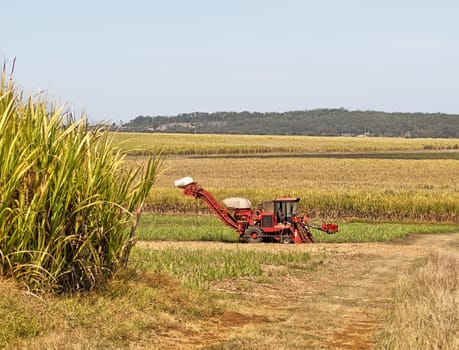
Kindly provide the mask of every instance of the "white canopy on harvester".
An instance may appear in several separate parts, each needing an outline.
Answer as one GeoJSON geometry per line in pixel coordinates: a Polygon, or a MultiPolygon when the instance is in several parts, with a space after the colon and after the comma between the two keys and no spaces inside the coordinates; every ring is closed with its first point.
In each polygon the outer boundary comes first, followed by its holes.
{"type": "Polygon", "coordinates": [[[175,187],[182,188],[183,188],[190,184],[194,182],[194,180],[190,177],[185,177],[174,181],[174,183],[175,187]]]}
{"type": "Polygon", "coordinates": [[[223,202],[228,208],[233,209],[250,209],[252,206],[251,202],[248,199],[240,197],[231,197],[223,200],[223,202]]]}

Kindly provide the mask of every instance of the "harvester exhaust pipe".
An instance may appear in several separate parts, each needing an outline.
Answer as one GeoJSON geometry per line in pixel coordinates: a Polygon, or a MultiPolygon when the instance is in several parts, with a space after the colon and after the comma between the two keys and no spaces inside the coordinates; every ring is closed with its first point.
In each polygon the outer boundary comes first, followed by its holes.
{"type": "Polygon", "coordinates": [[[194,182],[194,180],[190,177],[185,177],[174,181],[174,183],[175,187],[182,188],[184,188],[190,184],[194,182]]]}

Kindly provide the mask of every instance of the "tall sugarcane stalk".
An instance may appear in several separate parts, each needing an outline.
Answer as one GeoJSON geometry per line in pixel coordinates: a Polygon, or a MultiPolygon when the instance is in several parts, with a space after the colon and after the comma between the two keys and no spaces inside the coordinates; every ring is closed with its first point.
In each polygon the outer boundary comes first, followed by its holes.
{"type": "Polygon", "coordinates": [[[131,248],[135,242],[135,229],[143,202],[155,181],[161,156],[152,156],[145,167],[126,166],[123,152],[114,146],[109,133],[100,127],[90,129],[86,118],[76,119],[59,108],[47,102],[42,96],[25,98],[3,68],[0,92],[0,275],[15,278],[34,290],[47,289],[61,292],[90,290],[104,283],[118,270],[126,266],[131,248]]]}

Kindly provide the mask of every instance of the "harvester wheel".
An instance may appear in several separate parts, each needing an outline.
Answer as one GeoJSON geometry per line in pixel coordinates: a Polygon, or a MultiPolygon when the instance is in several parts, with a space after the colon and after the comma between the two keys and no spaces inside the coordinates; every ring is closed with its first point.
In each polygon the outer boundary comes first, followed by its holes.
{"type": "Polygon", "coordinates": [[[245,233],[245,236],[246,242],[251,243],[259,243],[263,241],[263,232],[259,227],[255,226],[251,226],[249,227],[248,227],[245,233]]]}

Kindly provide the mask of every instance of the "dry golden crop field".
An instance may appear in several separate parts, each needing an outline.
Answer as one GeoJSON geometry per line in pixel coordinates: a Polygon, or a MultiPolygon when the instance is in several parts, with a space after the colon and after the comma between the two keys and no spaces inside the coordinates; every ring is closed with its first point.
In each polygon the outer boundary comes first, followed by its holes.
{"type": "Polygon", "coordinates": [[[324,190],[382,190],[443,191],[455,192],[459,191],[459,183],[454,179],[459,179],[459,163],[455,160],[411,160],[389,159],[350,159],[328,158],[299,158],[286,155],[273,158],[168,158],[163,165],[163,172],[159,178],[157,185],[162,188],[171,188],[175,179],[186,176],[190,176],[205,187],[227,189],[277,189],[285,191],[294,191],[311,189],[324,190]]]}
{"type": "Polygon", "coordinates": [[[194,134],[125,133],[113,133],[115,143],[135,153],[141,153],[146,150],[156,152],[160,150],[168,154],[183,154],[187,155],[194,154],[269,153],[283,152],[292,153],[352,152],[380,152],[403,151],[450,150],[459,149],[459,140],[453,139],[418,139],[396,138],[374,138],[340,137],[287,136],[257,135],[230,135],[194,134]]]}
{"type": "MultiPolygon", "coordinates": [[[[171,144],[180,142],[190,155],[168,155],[163,164],[161,174],[146,204],[146,209],[157,212],[207,212],[205,204],[183,195],[181,190],[174,188],[174,180],[186,176],[190,176],[215,195],[218,200],[233,196],[247,197],[254,204],[281,196],[301,196],[300,209],[312,216],[323,218],[338,218],[349,217],[374,220],[429,221],[459,222],[459,165],[455,148],[456,140],[398,139],[366,138],[262,136],[220,135],[178,135],[153,134],[145,136],[144,140],[163,139],[171,144]],[[281,151],[265,154],[240,154],[236,147],[268,146],[270,142],[295,151],[281,151]],[[209,141],[209,155],[198,154],[197,150],[205,146],[203,140],[209,141]],[[197,142],[194,149],[187,148],[193,140],[197,142]],[[225,152],[218,153],[217,149],[226,145],[225,152]],[[442,150],[434,152],[434,148],[442,150]]],[[[130,156],[130,162],[143,161],[143,156],[130,156]]]]}

